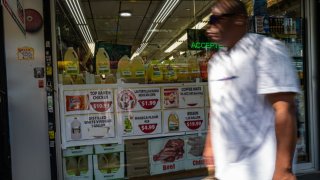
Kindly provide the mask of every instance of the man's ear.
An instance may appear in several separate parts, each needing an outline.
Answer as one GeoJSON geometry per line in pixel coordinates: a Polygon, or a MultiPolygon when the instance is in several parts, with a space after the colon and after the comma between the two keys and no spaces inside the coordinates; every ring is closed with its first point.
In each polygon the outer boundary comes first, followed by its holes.
{"type": "Polygon", "coordinates": [[[240,26],[244,26],[245,25],[247,20],[246,19],[244,16],[240,15],[236,17],[235,16],[234,23],[235,25],[240,26]]]}

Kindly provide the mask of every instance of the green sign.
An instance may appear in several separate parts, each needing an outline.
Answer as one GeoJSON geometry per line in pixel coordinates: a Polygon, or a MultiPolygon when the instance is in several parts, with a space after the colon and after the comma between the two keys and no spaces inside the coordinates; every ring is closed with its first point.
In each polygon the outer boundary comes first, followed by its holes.
{"type": "Polygon", "coordinates": [[[223,46],[218,45],[217,43],[209,42],[192,42],[191,45],[191,49],[218,49],[222,47],[223,46]]]}
{"type": "Polygon", "coordinates": [[[210,41],[208,37],[205,34],[205,30],[203,29],[187,29],[187,35],[188,49],[191,50],[205,50],[203,49],[210,50],[217,50],[221,48],[221,47],[223,47],[218,44],[210,41]]]}

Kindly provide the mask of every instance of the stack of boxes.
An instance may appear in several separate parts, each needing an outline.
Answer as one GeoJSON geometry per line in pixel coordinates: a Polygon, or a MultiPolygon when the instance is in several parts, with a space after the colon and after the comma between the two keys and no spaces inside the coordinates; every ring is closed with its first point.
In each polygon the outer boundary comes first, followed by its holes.
{"type": "Polygon", "coordinates": [[[149,165],[148,144],[148,140],[146,139],[138,139],[136,140],[126,140],[125,142],[126,156],[126,163],[127,177],[130,178],[135,177],[148,176],[150,171],[149,169],[149,165]]]}
{"type": "Polygon", "coordinates": [[[69,148],[63,151],[63,159],[64,179],[67,180],[75,180],[73,179],[82,180],[92,180],[93,178],[92,158],[93,150],[93,146],[81,146],[77,147],[69,148]]]}
{"type": "Polygon", "coordinates": [[[95,145],[95,153],[93,156],[94,169],[94,173],[95,179],[104,180],[119,179],[124,178],[124,145],[118,144],[112,144],[108,145],[95,145]]]}

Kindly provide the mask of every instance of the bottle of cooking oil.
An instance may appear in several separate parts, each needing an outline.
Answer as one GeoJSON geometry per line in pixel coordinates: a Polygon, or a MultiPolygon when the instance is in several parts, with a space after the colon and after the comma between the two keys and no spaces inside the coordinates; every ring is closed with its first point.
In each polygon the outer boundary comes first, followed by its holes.
{"type": "Polygon", "coordinates": [[[107,76],[109,75],[111,71],[110,70],[110,60],[109,56],[105,50],[104,48],[99,48],[96,55],[96,74],[99,75],[103,75],[107,76]]]}
{"type": "Polygon", "coordinates": [[[121,78],[131,78],[132,76],[132,70],[130,66],[130,60],[128,56],[126,55],[125,55],[119,60],[118,65],[118,71],[121,78]]]}
{"type": "Polygon", "coordinates": [[[191,55],[192,56],[190,56],[187,58],[188,68],[189,75],[191,79],[192,80],[194,81],[195,79],[200,77],[200,69],[198,61],[196,57],[191,55]]]}
{"type": "Polygon", "coordinates": [[[147,71],[148,79],[149,81],[154,82],[162,82],[163,80],[163,74],[162,69],[158,60],[151,60],[149,63],[147,71]]]}
{"type": "Polygon", "coordinates": [[[132,77],[133,77],[135,82],[141,82],[145,80],[145,68],[143,59],[139,56],[136,56],[131,62],[131,67],[133,74],[132,72],[132,77]]]}
{"type": "Polygon", "coordinates": [[[163,72],[163,80],[167,82],[172,82],[177,80],[177,76],[176,69],[173,68],[174,64],[175,63],[171,60],[166,60],[162,61],[161,65],[163,72]]]}
{"type": "Polygon", "coordinates": [[[186,61],[186,58],[182,56],[180,56],[175,59],[175,64],[177,71],[177,75],[178,81],[183,82],[190,80],[188,78],[189,76],[188,65],[186,61]]]}
{"type": "Polygon", "coordinates": [[[68,48],[64,55],[65,74],[74,75],[78,75],[80,71],[79,64],[79,59],[77,55],[77,54],[73,48],[74,47],[68,47],[68,48]]]}

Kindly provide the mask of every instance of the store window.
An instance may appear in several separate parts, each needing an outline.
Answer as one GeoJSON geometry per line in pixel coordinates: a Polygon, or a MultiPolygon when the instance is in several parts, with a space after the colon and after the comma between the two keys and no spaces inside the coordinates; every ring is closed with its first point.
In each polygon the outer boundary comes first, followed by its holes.
{"type": "MultiPolygon", "coordinates": [[[[208,125],[209,110],[207,78],[207,60],[221,47],[209,41],[204,34],[204,29],[210,15],[211,8],[214,1],[210,0],[158,0],[154,1],[108,0],[56,0],[56,21],[58,73],[62,155],[63,177],[106,179],[127,178],[153,176],[171,176],[184,177],[183,172],[192,172],[200,177],[207,174],[202,157],[204,140],[208,125]],[[174,172],[182,172],[179,176],[174,172]]],[[[255,15],[252,1],[245,1],[251,18],[250,31],[267,35],[282,40],[288,47],[298,71],[303,92],[297,99],[299,109],[297,110],[299,131],[298,154],[298,164],[310,161],[306,112],[305,107],[305,67],[303,22],[301,16],[301,4],[300,0],[288,1],[276,1],[268,0],[266,7],[266,14],[255,15]]]]}

